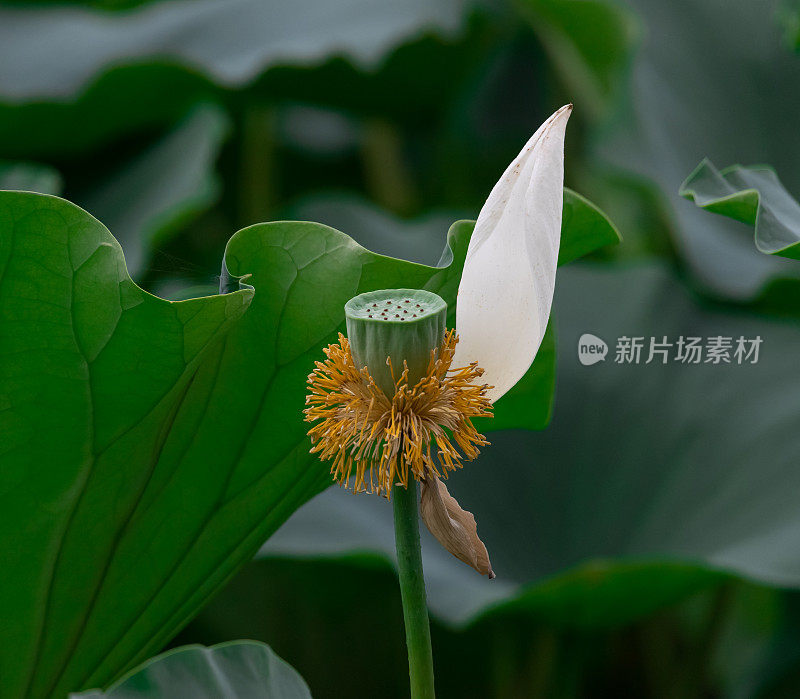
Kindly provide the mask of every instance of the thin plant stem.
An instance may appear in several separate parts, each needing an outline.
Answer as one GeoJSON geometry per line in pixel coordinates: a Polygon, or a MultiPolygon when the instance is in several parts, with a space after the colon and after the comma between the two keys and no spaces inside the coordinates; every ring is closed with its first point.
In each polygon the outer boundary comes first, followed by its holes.
{"type": "Polygon", "coordinates": [[[384,208],[401,215],[409,215],[416,207],[418,198],[412,174],[409,169],[404,156],[404,145],[401,134],[395,125],[385,120],[373,119],[366,123],[362,153],[367,188],[371,197],[384,208]]]}
{"type": "Polygon", "coordinates": [[[411,699],[435,699],[431,642],[419,533],[419,521],[416,480],[411,479],[408,488],[398,485],[393,486],[392,493],[397,557],[408,655],[411,692],[411,699]]]}
{"type": "Polygon", "coordinates": [[[238,213],[241,226],[247,226],[267,220],[277,197],[278,180],[276,162],[276,140],[275,133],[277,117],[274,107],[267,105],[255,105],[247,108],[243,114],[240,159],[239,209],[238,213]]]}

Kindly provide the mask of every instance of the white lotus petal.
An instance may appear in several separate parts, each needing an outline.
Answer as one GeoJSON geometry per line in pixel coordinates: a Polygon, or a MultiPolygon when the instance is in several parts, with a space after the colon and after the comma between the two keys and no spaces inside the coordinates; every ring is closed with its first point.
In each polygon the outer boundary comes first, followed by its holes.
{"type": "Polygon", "coordinates": [[[547,326],[553,295],[560,238],[563,198],[563,155],[565,130],[573,105],[566,105],[553,114],[535,133],[492,190],[479,215],[469,246],[458,293],[456,325],[460,340],[453,363],[454,368],[476,361],[486,372],[482,380],[495,387],[488,394],[494,402],[509,390],[526,372],[534,360],[547,326]]]}

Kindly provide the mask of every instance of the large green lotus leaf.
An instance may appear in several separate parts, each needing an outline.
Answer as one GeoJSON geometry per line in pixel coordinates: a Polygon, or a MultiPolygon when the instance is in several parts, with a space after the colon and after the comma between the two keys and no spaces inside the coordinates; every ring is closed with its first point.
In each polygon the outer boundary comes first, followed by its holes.
{"type": "Polygon", "coordinates": [[[783,186],[774,170],[766,166],[744,167],[736,164],[719,172],[707,158],[690,174],[681,186],[680,195],[693,201],[698,207],[755,226],[755,245],[762,253],[795,259],[800,258],[800,205],[783,186]]]}
{"type": "Polygon", "coordinates": [[[37,163],[21,162],[6,162],[0,161],[0,190],[9,190],[30,191],[45,194],[59,194],[63,186],[62,178],[58,172],[51,167],[37,163]]]}
{"type": "Polygon", "coordinates": [[[780,27],[774,17],[782,0],[678,0],[666,4],[661,0],[625,0],[644,24],[644,38],[635,56],[629,93],[619,120],[595,131],[599,160],[649,178],[659,186],[664,201],[670,205],[676,225],[674,229],[675,244],[702,285],[721,295],[743,300],[753,298],[769,280],[778,277],[799,277],[800,269],[793,262],[758,254],[746,232],[734,222],[712,217],[674,196],[682,181],[705,155],[715,162],[771,163],[780,174],[789,191],[800,191],[800,141],[796,137],[795,111],[800,101],[800,60],[782,45],[780,27]]]}
{"type": "MultiPolygon", "coordinates": [[[[383,287],[411,286],[435,290],[449,301],[452,321],[456,292],[472,222],[454,223],[448,236],[450,253],[439,268],[410,263],[369,252],[343,233],[319,224],[295,222],[262,224],[239,231],[228,243],[225,258],[228,274],[247,277],[255,290],[172,303],[150,296],[130,281],[118,244],[98,221],[65,200],[28,193],[0,192],[2,383],[0,429],[4,467],[0,487],[0,564],[16,573],[0,581],[0,671],[7,696],[58,697],[69,691],[105,684],[161,647],[299,505],[331,482],[326,467],[310,455],[302,415],[306,377],[322,350],[343,327],[343,304],[356,293],[383,287]]],[[[552,357],[544,356],[531,371],[552,372],[552,357]]],[[[531,407],[551,398],[531,395],[531,407]]]]}
{"type": "Polygon", "coordinates": [[[259,0],[180,0],[154,3],[120,14],[108,14],[86,8],[58,6],[48,8],[6,7],[0,10],[0,93],[8,99],[23,101],[71,97],[107,66],[122,62],[144,62],[170,55],[172,61],[204,73],[223,86],[236,87],[249,83],[271,64],[314,64],[332,54],[344,55],[364,66],[375,66],[388,49],[423,30],[435,29],[448,35],[462,26],[463,0],[403,0],[390,6],[359,0],[338,3],[334,14],[325,0],[301,0],[290,4],[264,3],[259,0]]]}
{"type": "Polygon", "coordinates": [[[580,107],[590,110],[593,117],[597,118],[608,111],[621,92],[629,65],[633,46],[638,41],[639,25],[634,15],[619,5],[598,0],[517,0],[516,5],[528,20],[560,75],[561,79],[580,102],[580,107]]]}
{"type": "Polygon", "coordinates": [[[265,644],[252,641],[234,641],[207,648],[202,646],[185,646],[168,651],[145,662],[105,691],[97,690],[70,695],[70,699],[305,699],[311,699],[310,691],[301,676],[265,644]]]}
{"type": "Polygon", "coordinates": [[[172,131],[94,186],[75,193],[75,199],[84,208],[100,219],[112,230],[123,247],[129,272],[136,278],[140,275],[154,245],[158,244],[216,201],[220,187],[214,168],[218,153],[230,126],[225,113],[217,107],[206,105],[196,109],[172,131]]]}
{"type": "MultiPolygon", "coordinates": [[[[657,266],[607,268],[563,267],[557,280],[556,305],[559,333],[559,373],[553,422],[545,432],[506,431],[494,432],[478,460],[450,477],[447,487],[464,508],[474,513],[498,578],[490,582],[456,560],[426,535],[423,546],[431,610],[441,618],[460,624],[485,616],[497,608],[528,610],[542,617],[573,624],[588,609],[597,624],[629,619],[728,572],[774,586],[800,587],[800,522],[796,496],[800,480],[794,461],[798,450],[790,425],[800,411],[800,378],[794,370],[798,328],[793,323],[767,319],[735,309],[699,305],[667,271],[657,266]],[[675,340],[683,336],[762,338],[759,362],[688,365],[675,361],[647,363],[647,346],[638,365],[615,363],[617,338],[624,336],[675,340]],[[609,343],[606,361],[585,367],[577,360],[578,339],[591,332],[609,343]]],[[[392,555],[391,516],[384,502],[331,489],[300,509],[265,546],[261,555],[342,556],[357,550],[392,555]]]]}
{"type": "Polygon", "coordinates": [[[2,210],[3,404],[3,499],[0,541],[4,569],[16,571],[3,579],[0,670],[7,696],[63,696],[66,691],[106,683],[160,647],[296,507],[328,483],[327,468],[309,456],[301,414],[306,377],[321,348],[342,327],[342,304],[357,292],[384,286],[429,286],[453,298],[470,226],[457,226],[451,240],[457,251],[454,264],[439,270],[370,254],[341,233],[317,224],[283,223],[251,227],[234,236],[227,247],[227,266],[235,275],[249,274],[257,293],[248,313],[222,343],[219,337],[250,299],[250,291],[173,304],[148,296],[129,280],[118,245],[98,221],[65,201],[21,192],[0,194],[2,210]]]}

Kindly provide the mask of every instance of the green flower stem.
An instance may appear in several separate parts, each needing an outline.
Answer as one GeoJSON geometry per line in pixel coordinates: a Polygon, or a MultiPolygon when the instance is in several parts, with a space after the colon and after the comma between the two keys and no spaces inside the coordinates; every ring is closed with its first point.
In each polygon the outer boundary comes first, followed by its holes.
{"type": "Polygon", "coordinates": [[[393,487],[392,492],[397,557],[408,654],[411,691],[411,699],[431,699],[435,698],[432,652],[419,533],[419,521],[416,481],[411,476],[408,489],[398,484],[393,487]]]}

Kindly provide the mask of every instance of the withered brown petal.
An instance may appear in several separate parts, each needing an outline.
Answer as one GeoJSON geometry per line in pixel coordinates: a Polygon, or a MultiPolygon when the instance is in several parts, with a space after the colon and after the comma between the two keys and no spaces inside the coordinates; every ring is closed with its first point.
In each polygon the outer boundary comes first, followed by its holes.
{"type": "Polygon", "coordinates": [[[421,492],[421,516],[426,526],[433,536],[454,556],[472,567],[481,574],[493,579],[495,575],[492,570],[487,550],[477,534],[477,526],[474,516],[461,508],[440,479],[433,477],[423,481],[421,492]]]}

